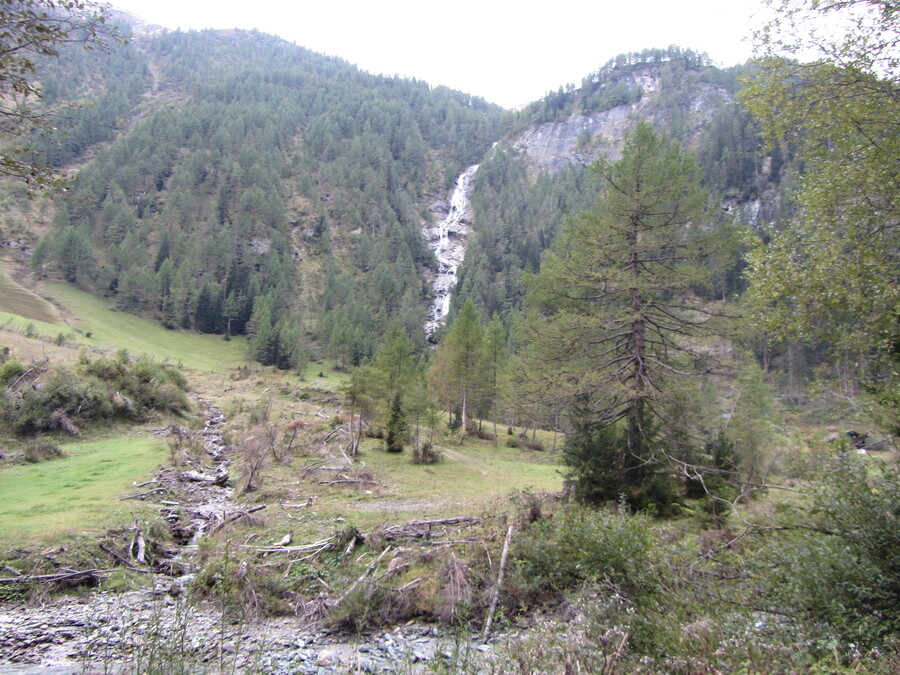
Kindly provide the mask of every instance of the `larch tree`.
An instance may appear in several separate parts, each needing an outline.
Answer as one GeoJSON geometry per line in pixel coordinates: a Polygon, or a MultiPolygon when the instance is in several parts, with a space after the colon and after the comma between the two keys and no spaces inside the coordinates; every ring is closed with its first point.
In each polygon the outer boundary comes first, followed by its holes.
{"type": "Polygon", "coordinates": [[[498,405],[501,401],[505,371],[509,358],[506,330],[498,315],[496,314],[485,330],[483,349],[483,368],[485,387],[484,404],[493,424],[494,445],[498,445],[497,423],[498,405]]]}
{"type": "Polygon", "coordinates": [[[428,376],[430,387],[442,405],[452,413],[458,412],[462,431],[466,431],[470,410],[476,405],[483,390],[482,382],[483,376],[482,362],[484,330],[474,302],[469,298],[464,304],[438,350],[428,376]]]}
{"type": "Polygon", "coordinates": [[[533,384],[544,391],[546,400],[556,397],[566,400],[582,432],[572,437],[590,440],[579,450],[589,456],[574,461],[572,452],[567,452],[572,476],[580,484],[582,497],[594,501],[617,498],[621,492],[637,493],[655,476],[665,458],[676,453],[667,444],[668,430],[679,422],[668,415],[681,379],[701,372],[696,338],[707,329],[711,316],[690,293],[706,273],[699,264],[703,253],[702,220],[707,199],[699,186],[700,174],[695,158],[656,132],[650,124],[642,122],[627,136],[620,161],[596,166],[602,186],[594,209],[572,217],[544,260],[540,272],[529,280],[527,302],[530,314],[524,323],[526,368],[533,384]],[[620,467],[611,480],[608,475],[601,490],[588,485],[597,468],[609,464],[620,467]]]}

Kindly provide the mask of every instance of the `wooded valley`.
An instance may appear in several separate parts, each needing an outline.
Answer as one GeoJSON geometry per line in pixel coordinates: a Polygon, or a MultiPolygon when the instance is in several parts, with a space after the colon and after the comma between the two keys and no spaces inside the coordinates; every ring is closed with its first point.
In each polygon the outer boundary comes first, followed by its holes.
{"type": "Polygon", "coordinates": [[[897,462],[900,348],[898,8],[889,2],[779,0],[750,63],[722,70],[705,55],[677,47],[625,54],[515,112],[440,85],[370,73],[258,31],[162,31],[82,0],[29,0],[0,7],[0,350],[0,627],[0,673],[24,664],[131,672],[895,672],[900,664],[900,486],[897,462]],[[64,614],[106,617],[65,626],[64,614]]]}

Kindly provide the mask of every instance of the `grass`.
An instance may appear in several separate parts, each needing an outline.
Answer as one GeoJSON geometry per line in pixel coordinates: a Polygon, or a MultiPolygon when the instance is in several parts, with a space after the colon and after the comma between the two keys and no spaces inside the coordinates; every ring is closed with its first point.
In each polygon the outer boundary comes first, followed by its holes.
{"type": "Polygon", "coordinates": [[[139,502],[116,500],[132,491],[132,482],[143,477],[149,478],[153,470],[168,459],[168,447],[157,438],[138,436],[127,436],[102,440],[72,443],[60,446],[67,457],[38,464],[6,466],[0,474],[0,551],[40,543],[65,535],[97,530],[126,521],[130,512],[138,508],[139,502]]]}
{"type": "Polygon", "coordinates": [[[55,325],[59,323],[59,318],[53,306],[48,302],[9,279],[0,268],[0,321],[4,322],[12,316],[20,317],[28,321],[33,321],[48,325],[55,325]]]}
{"type": "MultiPolygon", "coordinates": [[[[295,503],[313,497],[314,503],[303,526],[271,514],[269,527],[297,530],[297,540],[314,539],[344,522],[364,532],[377,529],[384,524],[400,524],[411,520],[467,516],[481,516],[496,509],[515,490],[529,489],[535,492],[558,492],[563,488],[558,456],[500,446],[496,448],[489,442],[468,440],[462,445],[438,442],[444,460],[433,465],[412,465],[409,448],[401,454],[387,453],[381,449],[382,441],[365,438],[360,459],[364,466],[358,464],[355,470],[369,473],[376,485],[321,485],[316,482],[335,478],[331,472],[309,475],[297,480],[298,475],[305,476],[302,467],[316,457],[298,458],[289,466],[270,463],[264,471],[262,490],[254,499],[295,503]]],[[[341,464],[341,459],[335,459],[331,464],[341,464]]]]}
{"type": "Polygon", "coordinates": [[[133,355],[150,355],[162,360],[181,364],[185,367],[210,372],[227,371],[246,364],[246,339],[237,337],[227,342],[220,336],[168,330],[152,320],[113,310],[107,300],[61,283],[47,284],[48,294],[64,305],[78,317],[76,328],[82,332],[74,336],[74,341],[102,348],[117,349],[123,348],[133,355]]]}

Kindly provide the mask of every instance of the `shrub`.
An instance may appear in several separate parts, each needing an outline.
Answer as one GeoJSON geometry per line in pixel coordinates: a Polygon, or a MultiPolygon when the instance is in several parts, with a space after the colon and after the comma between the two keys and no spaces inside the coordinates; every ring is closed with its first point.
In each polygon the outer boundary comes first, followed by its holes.
{"type": "Polygon", "coordinates": [[[605,582],[613,584],[627,594],[634,595],[654,584],[650,566],[653,537],[646,519],[642,516],[598,510],[577,506],[567,506],[552,517],[532,522],[519,537],[512,553],[515,564],[515,582],[525,603],[542,603],[558,597],[566,591],[578,588],[588,582],[605,582]]]}
{"type": "MultiPolygon", "coordinates": [[[[91,361],[83,353],[75,370],[60,365],[36,379],[30,387],[18,387],[14,395],[7,395],[3,401],[0,416],[19,434],[29,434],[60,429],[72,434],[78,434],[78,425],[88,421],[104,419],[116,415],[130,419],[144,419],[149,411],[158,410],[180,414],[190,408],[185,394],[186,382],[183,376],[173,365],[155,363],[148,359],[140,359],[133,365],[121,358],[115,360],[103,359],[91,361]]],[[[0,366],[0,381],[9,384],[26,372],[25,366],[17,361],[11,361],[0,366]]]]}
{"type": "Polygon", "coordinates": [[[435,447],[430,441],[426,441],[418,445],[414,445],[412,452],[411,461],[412,464],[434,464],[438,463],[443,459],[440,450],[435,447]]]}
{"type": "Polygon", "coordinates": [[[12,359],[0,365],[0,385],[8,386],[14,383],[26,370],[25,366],[19,361],[15,359],[12,359]]]}
{"type": "Polygon", "coordinates": [[[42,441],[36,441],[25,444],[23,458],[27,463],[38,463],[64,457],[65,453],[57,446],[51,443],[42,441]]]}
{"type": "Polygon", "coordinates": [[[774,604],[787,608],[808,623],[847,642],[866,647],[880,647],[885,638],[900,631],[900,529],[896,526],[900,511],[900,472],[896,466],[872,465],[852,455],[842,460],[833,460],[813,493],[814,505],[810,526],[801,529],[779,546],[773,573],[769,579],[769,590],[774,604]]]}

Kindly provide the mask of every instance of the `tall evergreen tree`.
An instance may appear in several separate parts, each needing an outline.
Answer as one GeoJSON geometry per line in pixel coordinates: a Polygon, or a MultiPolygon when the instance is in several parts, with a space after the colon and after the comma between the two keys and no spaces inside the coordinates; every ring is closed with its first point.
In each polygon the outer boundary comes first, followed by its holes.
{"type": "MultiPolygon", "coordinates": [[[[626,139],[621,160],[611,165],[600,165],[597,169],[603,188],[595,208],[571,219],[544,262],[541,271],[530,280],[528,299],[531,314],[525,325],[531,374],[543,384],[544,390],[580,402],[580,422],[590,443],[625,456],[621,484],[636,489],[647,484],[673,449],[665,447],[663,430],[679,379],[695,371],[694,337],[706,326],[710,316],[690,298],[690,290],[701,277],[699,239],[688,230],[700,228],[706,199],[699,187],[699,170],[693,157],[655,131],[648,123],[640,123],[626,139]],[[608,427],[619,427],[620,433],[600,433],[608,427]],[[590,416],[585,415],[584,406],[591,406],[590,416]]],[[[592,472],[573,464],[575,479],[591,481],[592,472]]],[[[595,455],[593,462],[607,461],[595,455]]]]}
{"type": "Polygon", "coordinates": [[[399,392],[393,397],[390,408],[390,415],[388,419],[386,430],[386,448],[388,452],[395,453],[399,453],[403,451],[406,440],[406,434],[408,427],[407,417],[403,407],[401,394],[399,392]]]}

